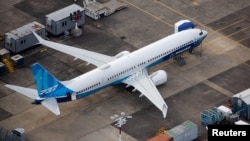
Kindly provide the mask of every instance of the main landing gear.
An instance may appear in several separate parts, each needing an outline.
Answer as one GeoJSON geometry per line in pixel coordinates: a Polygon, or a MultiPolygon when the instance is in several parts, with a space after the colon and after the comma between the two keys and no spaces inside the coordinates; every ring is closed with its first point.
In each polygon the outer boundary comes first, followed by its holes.
{"type": "MultiPolygon", "coordinates": [[[[179,65],[180,66],[182,66],[186,64],[185,59],[179,55],[180,56],[177,56],[174,58],[177,62],[179,65]]],[[[189,52],[190,54],[194,54],[194,50],[192,49],[190,49],[189,52]]]]}
{"type": "Polygon", "coordinates": [[[183,57],[179,56],[178,56],[174,58],[177,62],[179,66],[182,66],[186,64],[186,63],[183,57]]]}
{"type": "Polygon", "coordinates": [[[189,52],[190,54],[194,54],[194,50],[192,49],[190,49],[189,52]]]}

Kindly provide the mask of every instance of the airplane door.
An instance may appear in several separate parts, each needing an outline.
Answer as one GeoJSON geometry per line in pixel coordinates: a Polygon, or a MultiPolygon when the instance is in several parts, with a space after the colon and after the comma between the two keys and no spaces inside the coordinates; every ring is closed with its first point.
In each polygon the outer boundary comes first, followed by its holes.
{"type": "Polygon", "coordinates": [[[71,98],[72,102],[74,100],[76,100],[76,93],[75,92],[71,94],[71,98]]]}
{"type": "Polygon", "coordinates": [[[104,78],[100,79],[102,80],[101,84],[105,84],[106,83],[106,79],[104,78]]]}
{"type": "Polygon", "coordinates": [[[196,37],[194,40],[194,46],[192,47],[197,47],[200,43],[196,37]]]}

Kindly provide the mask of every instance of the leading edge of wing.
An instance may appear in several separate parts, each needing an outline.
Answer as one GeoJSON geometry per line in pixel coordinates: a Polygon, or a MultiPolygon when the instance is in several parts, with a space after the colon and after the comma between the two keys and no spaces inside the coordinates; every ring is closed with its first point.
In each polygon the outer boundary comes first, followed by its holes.
{"type": "Polygon", "coordinates": [[[39,44],[41,44],[48,47],[64,53],[76,57],[74,58],[78,58],[92,64],[96,66],[100,66],[104,64],[108,63],[114,60],[115,58],[110,56],[87,50],[78,48],[76,47],[66,45],[54,42],[45,40],[38,35],[37,33],[33,32],[34,36],[36,37],[39,42],[39,44]]]}
{"type": "Polygon", "coordinates": [[[139,91],[151,101],[158,109],[162,111],[164,119],[165,118],[166,118],[168,107],[158,90],[152,81],[148,76],[147,70],[144,69],[131,76],[127,79],[122,82],[124,83],[132,86],[139,91]]]}

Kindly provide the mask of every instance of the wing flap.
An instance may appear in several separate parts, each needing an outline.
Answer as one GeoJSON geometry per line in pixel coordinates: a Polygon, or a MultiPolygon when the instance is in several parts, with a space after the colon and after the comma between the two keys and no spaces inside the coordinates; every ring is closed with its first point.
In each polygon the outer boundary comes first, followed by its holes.
{"type": "Polygon", "coordinates": [[[148,76],[148,74],[146,70],[144,69],[131,76],[122,82],[124,83],[132,86],[139,91],[153,103],[158,109],[162,111],[164,119],[165,117],[166,119],[167,111],[168,107],[165,102],[161,95],[155,86],[152,81],[148,76]]]}

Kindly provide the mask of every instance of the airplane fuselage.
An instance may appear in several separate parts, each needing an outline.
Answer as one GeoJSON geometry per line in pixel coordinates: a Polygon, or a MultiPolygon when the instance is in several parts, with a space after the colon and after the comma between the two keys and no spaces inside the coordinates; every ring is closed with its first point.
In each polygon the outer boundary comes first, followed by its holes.
{"type": "MultiPolygon", "coordinates": [[[[168,36],[162,39],[152,43],[146,46],[131,53],[126,53],[118,58],[93,70],[79,76],[67,82],[66,86],[75,92],[67,95],[68,96],[56,97],[58,102],[62,102],[74,100],[82,98],[94,93],[108,86],[113,85],[120,84],[124,80],[133,75],[139,72],[145,68],[148,69],[153,66],[169,59],[173,58],[178,55],[182,53],[193,49],[199,45],[206,36],[208,32],[198,29],[188,29],[190,30],[185,30],[168,36]]],[[[43,99],[37,99],[33,102],[39,105],[42,100],[43,99]]]]}

